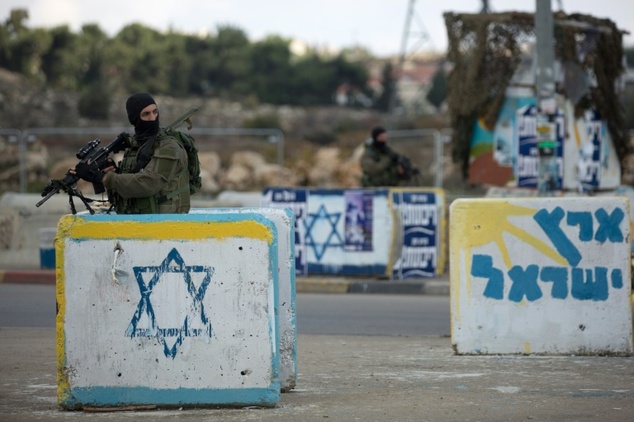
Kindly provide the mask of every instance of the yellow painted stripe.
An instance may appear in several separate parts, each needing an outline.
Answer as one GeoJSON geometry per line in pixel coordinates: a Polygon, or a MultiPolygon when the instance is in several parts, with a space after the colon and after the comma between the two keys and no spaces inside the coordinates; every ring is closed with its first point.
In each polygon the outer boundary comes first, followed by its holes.
{"type": "Polygon", "coordinates": [[[577,148],[580,148],[581,146],[581,140],[576,120],[575,119],[573,123],[574,133],[574,138],[576,142],[577,148]]]}
{"type": "Polygon", "coordinates": [[[64,248],[65,242],[56,237],[55,241],[56,277],[56,299],[57,305],[56,328],[56,354],[57,376],[57,385],[58,403],[60,404],[68,400],[70,393],[70,385],[68,377],[68,371],[66,367],[65,334],[64,328],[65,324],[65,313],[66,309],[65,290],[64,258],[65,254],[64,248]]]}
{"type": "Polygon", "coordinates": [[[274,239],[270,229],[261,223],[253,221],[217,222],[186,221],[172,222],[87,221],[83,218],[68,216],[59,222],[60,238],[72,238],[107,239],[111,238],[124,239],[172,240],[176,239],[195,240],[210,238],[221,239],[233,237],[243,237],[264,240],[270,245],[274,239]]]}

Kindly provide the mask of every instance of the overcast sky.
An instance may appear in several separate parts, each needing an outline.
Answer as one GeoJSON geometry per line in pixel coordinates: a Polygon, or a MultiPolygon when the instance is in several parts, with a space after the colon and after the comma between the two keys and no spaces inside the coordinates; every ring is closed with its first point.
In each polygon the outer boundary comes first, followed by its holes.
{"type": "MultiPolygon", "coordinates": [[[[312,46],[339,48],[361,45],[379,56],[399,54],[409,1],[403,0],[155,0],[0,0],[0,19],[5,20],[13,8],[26,8],[29,12],[28,27],[48,27],[67,23],[75,33],[84,23],[96,23],[112,37],[124,26],[135,21],[159,30],[171,28],[179,32],[197,33],[203,31],[215,33],[218,25],[232,25],[244,30],[252,42],[269,35],[280,35],[287,38],[297,38],[312,46]]],[[[476,13],[482,8],[482,0],[417,0],[414,7],[415,16],[410,28],[411,34],[408,38],[408,50],[431,50],[445,52],[447,44],[447,37],[442,14],[446,11],[476,13]],[[428,34],[429,40],[423,40],[421,33],[428,34]],[[414,41],[420,42],[420,47],[412,47],[414,41]]],[[[634,33],[634,0],[552,0],[553,9],[558,9],[560,3],[566,13],[584,13],[613,20],[620,29],[634,33]]],[[[495,12],[516,10],[534,12],[536,0],[489,0],[490,8],[495,12]]],[[[634,46],[634,37],[631,33],[623,38],[626,46],[634,46]]]]}

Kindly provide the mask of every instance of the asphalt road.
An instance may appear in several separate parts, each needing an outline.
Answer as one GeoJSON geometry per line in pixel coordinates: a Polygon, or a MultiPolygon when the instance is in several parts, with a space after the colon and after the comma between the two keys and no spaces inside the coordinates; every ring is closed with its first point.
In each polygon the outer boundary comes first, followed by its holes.
{"type": "Polygon", "coordinates": [[[355,335],[392,336],[419,336],[423,335],[450,336],[449,296],[407,295],[356,294],[299,294],[297,298],[297,320],[298,334],[355,335]]]}
{"type": "MultiPolygon", "coordinates": [[[[449,300],[448,296],[360,294],[298,294],[296,301],[298,334],[359,335],[398,336],[410,336],[429,335],[446,336],[450,335],[449,300]]],[[[25,327],[42,328],[55,327],[55,287],[51,285],[9,284],[0,284],[0,327],[25,327]]]]}

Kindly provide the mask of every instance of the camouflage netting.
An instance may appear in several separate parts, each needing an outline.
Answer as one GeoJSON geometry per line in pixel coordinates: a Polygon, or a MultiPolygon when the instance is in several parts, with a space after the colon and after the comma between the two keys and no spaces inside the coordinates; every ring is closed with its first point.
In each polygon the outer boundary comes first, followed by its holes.
{"type": "MultiPolygon", "coordinates": [[[[448,36],[448,60],[454,65],[449,77],[447,101],[454,131],[453,160],[461,163],[464,179],[468,177],[470,143],[476,121],[480,117],[489,129],[493,129],[505,97],[506,90],[522,59],[523,47],[529,42],[535,40],[534,17],[532,13],[509,12],[490,14],[466,14],[444,13],[448,36]]],[[[558,12],[554,14],[555,57],[562,62],[572,62],[596,77],[597,86],[591,88],[576,104],[577,115],[590,108],[595,108],[606,121],[621,164],[629,152],[623,107],[615,90],[616,82],[624,70],[622,33],[611,20],[597,18],[587,15],[558,12]],[[589,44],[591,47],[580,61],[578,52],[585,50],[589,44]],[[603,29],[599,31],[588,29],[593,27],[603,29]],[[564,25],[557,23],[563,21],[568,24],[564,25]]],[[[558,92],[565,94],[562,87],[558,87],[558,92]]]]}

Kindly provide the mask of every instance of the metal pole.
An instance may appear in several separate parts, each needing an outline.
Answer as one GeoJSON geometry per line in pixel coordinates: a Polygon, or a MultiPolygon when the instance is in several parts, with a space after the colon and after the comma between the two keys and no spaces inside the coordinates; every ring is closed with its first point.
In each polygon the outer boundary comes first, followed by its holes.
{"type": "Polygon", "coordinates": [[[444,153],[443,136],[439,131],[435,131],[434,135],[435,149],[435,188],[442,188],[443,180],[443,172],[444,166],[443,157],[444,153]]]}
{"type": "Polygon", "coordinates": [[[26,150],[27,152],[26,143],[27,141],[25,132],[21,132],[18,138],[18,146],[19,168],[19,193],[26,193],[26,179],[27,178],[26,171],[26,150]]]}
{"type": "Polygon", "coordinates": [[[555,96],[554,69],[554,22],[550,0],[536,0],[535,24],[536,40],[536,94],[538,102],[537,127],[537,137],[539,154],[538,191],[543,194],[550,195],[554,191],[559,189],[558,180],[556,132],[556,125],[555,118],[557,111],[555,96]]]}
{"type": "Polygon", "coordinates": [[[410,0],[406,17],[405,24],[402,36],[401,43],[399,60],[397,66],[394,70],[394,76],[390,82],[392,90],[388,106],[388,113],[391,119],[390,128],[394,128],[396,120],[395,110],[398,100],[398,81],[401,75],[405,59],[407,44],[414,7],[415,0],[410,0]]]}

